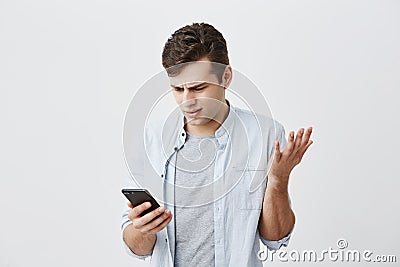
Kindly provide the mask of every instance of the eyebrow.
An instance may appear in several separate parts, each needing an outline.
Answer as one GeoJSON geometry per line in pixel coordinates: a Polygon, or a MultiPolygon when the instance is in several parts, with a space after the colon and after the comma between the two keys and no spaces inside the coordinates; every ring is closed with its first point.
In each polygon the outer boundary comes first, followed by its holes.
{"type": "MultiPolygon", "coordinates": [[[[197,88],[202,86],[203,85],[209,83],[207,82],[204,82],[188,87],[188,89],[197,89],[197,88]]],[[[176,89],[183,89],[183,88],[182,86],[172,85],[171,83],[171,87],[172,87],[176,89]]]]}

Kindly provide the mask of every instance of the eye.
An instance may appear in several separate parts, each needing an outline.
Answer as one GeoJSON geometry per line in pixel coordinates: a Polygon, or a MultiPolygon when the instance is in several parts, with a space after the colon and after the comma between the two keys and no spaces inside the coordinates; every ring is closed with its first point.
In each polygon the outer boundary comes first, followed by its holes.
{"type": "Polygon", "coordinates": [[[200,91],[205,89],[207,87],[201,87],[203,88],[198,88],[192,89],[195,91],[200,91]]]}
{"type": "Polygon", "coordinates": [[[183,91],[183,88],[174,87],[173,90],[178,92],[183,91]]]}

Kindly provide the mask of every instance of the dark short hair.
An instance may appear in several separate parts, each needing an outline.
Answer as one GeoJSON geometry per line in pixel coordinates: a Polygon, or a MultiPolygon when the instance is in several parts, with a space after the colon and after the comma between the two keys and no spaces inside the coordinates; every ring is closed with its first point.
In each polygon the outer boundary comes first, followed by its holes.
{"type": "Polygon", "coordinates": [[[175,31],[167,41],[162,52],[162,63],[169,76],[174,76],[178,74],[186,64],[181,64],[196,61],[204,57],[207,57],[209,61],[221,64],[213,64],[213,70],[217,76],[220,84],[222,80],[222,76],[226,66],[229,65],[229,61],[226,41],[221,33],[211,25],[206,23],[194,23],[191,25],[187,25],[175,31]]]}

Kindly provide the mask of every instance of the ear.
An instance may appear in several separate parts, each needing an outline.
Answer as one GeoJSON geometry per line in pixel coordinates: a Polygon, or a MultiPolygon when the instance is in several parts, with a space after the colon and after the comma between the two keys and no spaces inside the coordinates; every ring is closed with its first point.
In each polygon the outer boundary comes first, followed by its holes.
{"type": "Polygon", "coordinates": [[[227,65],[225,68],[222,78],[222,87],[223,85],[224,89],[226,89],[228,88],[232,80],[232,69],[230,65],[227,65]]]}

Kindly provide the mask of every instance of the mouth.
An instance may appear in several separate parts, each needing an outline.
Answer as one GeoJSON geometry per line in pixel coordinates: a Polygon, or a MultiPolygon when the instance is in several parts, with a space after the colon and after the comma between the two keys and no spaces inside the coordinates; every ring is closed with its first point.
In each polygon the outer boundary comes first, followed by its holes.
{"type": "Polygon", "coordinates": [[[189,117],[195,117],[199,114],[202,109],[197,109],[199,110],[189,111],[184,111],[184,114],[189,117]]]}

